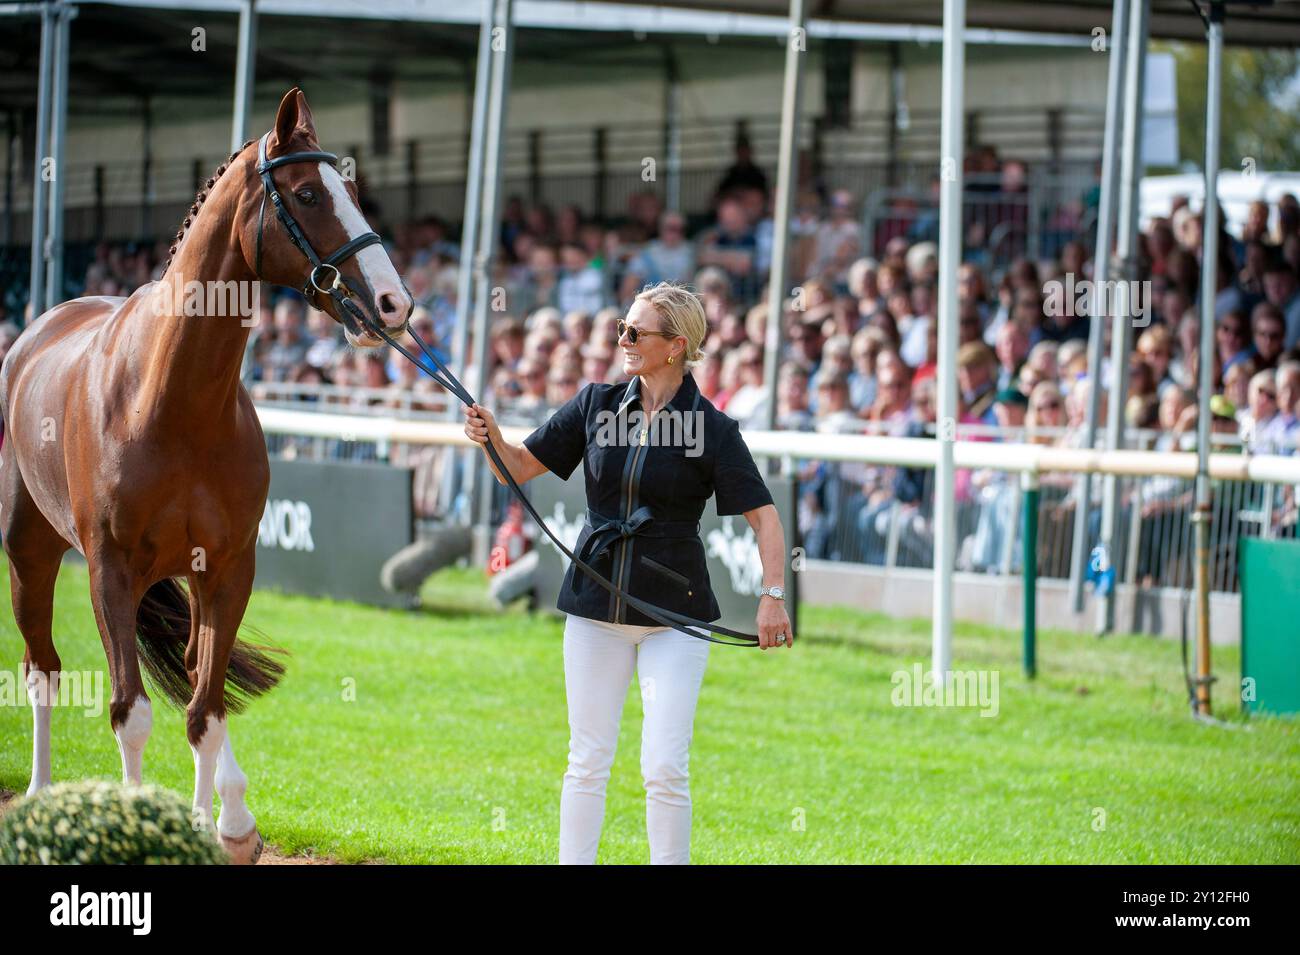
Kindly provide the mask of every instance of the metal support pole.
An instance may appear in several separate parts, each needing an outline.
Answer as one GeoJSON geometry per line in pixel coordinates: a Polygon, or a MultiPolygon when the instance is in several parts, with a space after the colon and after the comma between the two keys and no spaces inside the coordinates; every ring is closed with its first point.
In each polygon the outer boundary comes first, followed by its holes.
{"type": "Polygon", "coordinates": [[[255,84],[257,33],[257,17],[254,0],[242,0],[239,14],[237,55],[233,119],[232,123],[231,152],[236,151],[246,142],[255,84]]]}
{"type": "Polygon", "coordinates": [[[937,416],[940,455],[935,474],[932,657],[933,680],[946,680],[950,668],[953,613],[953,574],[956,540],[954,447],[957,413],[957,390],[956,367],[958,324],[957,272],[962,260],[962,225],[964,135],[964,33],[966,21],[966,0],[945,0],[944,7],[941,94],[941,144],[938,327],[937,416]]]}
{"type": "MultiPolygon", "coordinates": [[[[475,257],[478,249],[479,211],[483,178],[483,150],[491,76],[493,17],[494,0],[484,0],[476,65],[469,142],[469,152],[457,293],[457,314],[452,358],[460,378],[464,382],[469,362],[468,350],[469,330],[474,287],[475,257]]],[[[460,410],[452,401],[449,406],[449,419],[454,420],[460,417],[460,410]]]]}
{"type": "MultiPolygon", "coordinates": [[[[1124,442],[1124,411],[1134,304],[1128,294],[1137,278],[1138,194],[1142,170],[1141,143],[1149,0],[1133,0],[1130,13],[1124,96],[1125,102],[1117,231],[1116,256],[1122,270],[1122,293],[1116,296],[1116,311],[1112,319],[1111,368],[1112,377],[1107,413],[1107,448],[1120,450],[1124,442]]],[[[1101,545],[1108,561],[1113,565],[1116,553],[1115,545],[1119,537],[1120,506],[1118,477],[1110,473],[1104,481],[1101,545]]],[[[1097,606],[1096,630],[1099,635],[1114,630],[1116,589],[1113,585],[1097,606]]]]}
{"type": "Polygon", "coordinates": [[[528,190],[529,200],[534,204],[542,203],[543,181],[542,161],[543,147],[543,131],[539,129],[528,130],[527,139],[527,146],[528,190]]]}
{"type": "Polygon", "coordinates": [[[681,127],[683,89],[677,59],[671,47],[666,44],[664,48],[665,72],[664,131],[664,152],[667,169],[665,193],[665,210],[681,213],[682,132],[681,127]]]}
{"type": "MultiPolygon", "coordinates": [[[[1111,33],[1108,45],[1109,63],[1100,191],[1094,258],[1093,289],[1105,289],[1109,277],[1116,202],[1116,154],[1124,80],[1125,46],[1130,0],[1114,0],[1111,33]]],[[[1086,472],[1076,480],[1076,504],[1069,590],[1069,604],[1077,614],[1083,610],[1083,579],[1089,552],[1088,530],[1092,493],[1092,473],[1086,472]]],[[[1093,296],[1088,344],[1088,363],[1091,385],[1085,425],[1085,448],[1095,448],[1100,414],[1101,392],[1101,375],[1104,347],[1104,323],[1108,317],[1098,296],[1093,296]]]]}
{"type": "MultiPolygon", "coordinates": [[[[608,128],[598,127],[593,130],[592,147],[592,161],[594,166],[593,179],[593,212],[596,220],[603,220],[606,215],[606,197],[608,181],[608,128]]],[[[610,270],[606,269],[606,275],[610,270]]]]}
{"type": "Polygon", "coordinates": [[[1021,476],[1023,511],[1023,664],[1025,675],[1032,679],[1036,674],[1036,604],[1039,479],[1036,472],[1023,472],[1021,476]]]}
{"type": "Polygon", "coordinates": [[[803,66],[807,49],[806,8],[804,0],[790,0],[783,90],[777,184],[773,200],[773,244],[768,297],[768,312],[765,332],[764,377],[768,393],[764,426],[769,430],[775,429],[778,401],[778,370],[782,339],[783,304],[787,295],[789,246],[789,222],[793,206],[797,169],[798,131],[800,116],[803,66]]]}
{"type": "MultiPolygon", "coordinates": [[[[469,124],[467,143],[467,171],[457,288],[456,313],[451,358],[461,380],[465,381],[469,361],[468,348],[479,230],[479,211],[483,179],[483,151],[491,73],[494,0],[483,0],[482,15],[471,102],[467,117],[469,124]]],[[[456,461],[444,469],[444,499],[450,508],[456,504],[463,488],[471,486],[481,453],[476,450],[456,452],[448,449],[447,454],[454,455],[456,461]]],[[[448,420],[458,420],[462,412],[458,403],[449,395],[446,414],[448,420]]],[[[466,508],[454,516],[464,524],[472,524],[472,516],[466,508]]],[[[481,393],[481,386],[474,385],[476,391],[481,393]]]]}
{"type": "Polygon", "coordinates": [[[93,170],[93,233],[96,243],[102,242],[104,238],[106,219],[105,202],[106,198],[105,179],[105,165],[96,163],[93,170]]]}
{"type": "Polygon", "coordinates": [[[50,185],[47,232],[47,269],[45,285],[45,310],[49,309],[63,301],[64,225],[64,201],[66,189],[65,155],[71,20],[76,16],[76,7],[63,6],[57,9],[55,16],[54,55],[52,74],[52,93],[50,101],[50,155],[54,172],[50,185]]]}
{"type": "Polygon", "coordinates": [[[905,81],[906,75],[902,64],[901,44],[895,40],[888,45],[890,78],[889,89],[889,109],[888,128],[886,136],[886,163],[885,186],[892,189],[898,187],[899,173],[899,154],[901,134],[908,126],[907,106],[904,97],[905,81]]]}
{"type": "Polygon", "coordinates": [[[413,138],[407,140],[405,152],[406,180],[406,192],[407,214],[412,217],[418,215],[419,203],[419,184],[418,180],[419,158],[419,150],[418,141],[413,138]]]}
{"type": "Polygon", "coordinates": [[[1220,223],[1217,196],[1217,181],[1219,164],[1221,109],[1221,80],[1224,4],[1217,0],[1211,4],[1207,40],[1207,79],[1205,137],[1205,182],[1202,237],[1203,251],[1201,299],[1201,334],[1199,371],[1200,409],[1198,420],[1196,498],[1197,578],[1197,603],[1198,607],[1196,709],[1200,715],[1209,716],[1211,711],[1211,648],[1209,626],[1210,596],[1210,523],[1212,512],[1212,492],[1209,473],[1211,423],[1210,398],[1213,388],[1213,361],[1207,360],[1214,348],[1214,307],[1217,290],[1217,267],[1220,223]]]}
{"type": "MultiPolygon", "coordinates": [[[[489,379],[489,304],[493,266],[498,237],[499,209],[504,153],[504,142],[513,45],[512,0],[496,0],[492,40],[491,80],[484,148],[484,170],[475,276],[474,314],[475,362],[478,369],[478,396],[485,401],[489,379]]],[[[474,539],[474,559],[476,563],[486,563],[491,539],[491,503],[495,480],[482,455],[474,457],[474,472],[478,480],[472,486],[478,490],[474,539]]]]}
{"type": "Polygon", "coordinates": [[[152,181],[153,152],[152,147],[152,100],[147,94],[142,101],[142,151],[138,234],[141,239],[148,239],[152,231],[151,210],[154,191],[152,181]]]}
{"type": "Polygon", "coordinates": [[[41,30],[33,192],[31,258],[29,289],[30,319],[34,320],[43,313],[45,300],[47,201],[47,155],[50,120],[49,110],[51,94],[56,24],[56,15],[48,3],[41,11],[41,30]]]}

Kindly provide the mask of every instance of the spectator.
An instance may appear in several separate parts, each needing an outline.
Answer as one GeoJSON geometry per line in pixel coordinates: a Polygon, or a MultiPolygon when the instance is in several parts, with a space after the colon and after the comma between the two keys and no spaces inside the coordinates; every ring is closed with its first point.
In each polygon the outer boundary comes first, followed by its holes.
{"type": "Polygon", "coordinates": [[[1241,311],[1234,310],[1229,312],[1220,320],[1216,329],[1216,356],[1221,365],[1220,375],[1224,374],[1235,364],[1253,358],[1254,350],[1250,343],[1245,315],[1241,311]]]}
{"type": "Polygon", "coordinates": [[[1274,379],[1277,413],[1262,430],[1256,428],[1256,439],[1265,442],[1278,454],[1292,454],[1297,452],[1297,443],[1300,438],[1300,361],[1287,360],[1280,365],[1274,374],[1274,379]]]}
{"type": "Polygon", "coordinates": [[[275,382],[289,381],[296,368],[305,361],[311,344],[304,334],[304,302],[296,297],[282,299],[274,308],[274,335],[266,350],[263,366],[263,380],[275,382]]]}
{"type": "Polygon", "coordinates": [[[1275,421],[1279,414],[1275,371],[1266,369],[1258,372],[1251,378],[1248,391],[1248,406],[1239,416],[1239,435],[1252,453],[1274,453],[1271,439],[1275,421]]]}
{"type": "Polygon", "coordinates": [[[754,163],[751,143],[746,137],[738,137],[735,144],[735,157],[733,163],[726,171],[715,192],[715,196],[720,197],[742,188],[753,187],[766,195],[768,187],[766,174],[754,163]]]}
{"type": "Polygon", "coordinates": [[[814,417],[809,408],[809,379],[806,370],[794,362],[786,362],[781,367],[778,380],[778,403],[777,428],[784,430],[795,430],[799,431],[812,430],[814,426],[814,417]]]}
{"type": "Polygon", "coordinates": [[[662,216],[659,226],[659,238],[649,242],[637,257],[631,262],[625,278],[624,290],[621,296],[624,300],[634,296],[637,288],[662,282],[687,283],[696,271],[695,250],[686,238],[686,219],[678,212],[667,212],[662,216]]]}
{"type": "Polygon", "coordinates": [[[722,269],[730,284],[730,295],[743,302],[751,301],[760,286],[760,277],[756,274],[755,259],[757,252],[757,236],[741,202],[733,197],[724,197],[718,202],[716,224],[700,237],[697,253],[697,263],[702,266],[712,266],[722,269]]]}
{"type": "Polygon", "coordinates": [[[1290,350],[1300,345],[1300,282],[1297,278],[1296,271],[1279,256],[1273,256],[1266,268],[1264,275],[1264,286],[1267,300],[1281,311],[1285,319],[1286,331],[1285,349],[1290,350]]]}
{"type": "Polygon", "coordinates": [[[1279,307],[1270,301],[1260,301],[1251,312],[1251,328],[1252,346],[1256,363],[1260,369],[1272,369],[1277,367],[1283,353],[1286,333],[1286,326],[1284,314],[1279,307]]]}
{"type": "Polygon", "coordinates": [[[817,231],[813,267],[813,273],[831,275],[835,281],[847,284],[847,274],[851,264],[863,253],[863,235],[853,195],[846,190],[836,190],[831,197],[829,221],[825,222],[817,231]]]}
{"type": "Polygon", "coordinates": [[[961,418],[962,422],[989,425],[997,425],[997,419],[992,407],[996,393],[997,361],[992,351],[982,342],[972,342],[959,348],[957,359],[957,372],[964,412],[961,418]]]}
{"type": "Polygon", "coordinates": [[[1065,422],[1064,400],[1059,388],[1054,382],[1044,381],[1035,386],[1029,397],[1024,416],[1027,443],[1057,444],[1062,436],[1065,422]]]}
{"type": "Polygon", "coordinates": [[[852,433],[860,433],[861,429],[860,421],[850,408],[847,376],[840,368],[824,367],[814,379],[817,405],[815,428],[818,432],[831,434],[852,433]]]}
{"type": "Polygon", "coordinates": [[[875,364],[877,356],[888,344],[888,338],[877,328],[863,327],[851,339],[850,353],[853,369],[849,374],[850,404],[859,414],[874,402],[876,393],[875,364]]]}
{"type": "Polygon", "coordinates": [[[911,408],[909,397],[909,382],[901,363],[888,361],[887,355],[897,359],[897,354],[885,351],[880,357],[884,361],[878,362],[876,400],[862,417],[876,426],[871,433],[902,434],[910,420],[911,408]]]}
{"type": "Polygon", "coordinates": [[[727,401],[725,410],[728,415],[738,420],[744,428],[761,428],[765,426],[768,403],[767,389],[763,380],[763,354],[761,348],[746,341],[734,354],[738,354],[737,369],[737,386],[727,401]]]}
{"type": "Polygon", "coordinates": [[[606,305],[605,279],[602,270],[594,261],[587,247],[579,242],[566,243],[561,250],[562,272],[556,287],[555,304],[562,312],[583,310],[594,312],[606,305]]]}
{"type": "Polygon", "coordinates": [[[1162,397],[1169,388],[1178,386],[1171,374],[1173,351],[1173,337],[1168,327],[1163,325],[1152,325],[1143,331],[1137,342],[1137,354],[1150,370],[1157,395],[1162,397]]]}
{"type": "Polygon", "coordinates": [[[548,373],[546,383],[546,402],[552,408],[560,406],[577,395],[581,386],[581,377],[572,367],[555,367],[548,373]]]}

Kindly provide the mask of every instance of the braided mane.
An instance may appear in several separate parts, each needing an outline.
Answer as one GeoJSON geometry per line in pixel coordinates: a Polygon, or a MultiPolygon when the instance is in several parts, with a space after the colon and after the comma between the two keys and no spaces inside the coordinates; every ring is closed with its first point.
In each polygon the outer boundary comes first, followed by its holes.
{"type": "Polygon", "coordinates": [[[187,231],[197,216],[209,193],[216,183],[234,160],[256,140],[249,140],[231,154],[228,159],[219,166],[211,177],[207,179],[202,189],[198,192],[194,201],[182,223],[169,249],[169,257],[163,268],[161,275],[165,275],[187,231]]]}

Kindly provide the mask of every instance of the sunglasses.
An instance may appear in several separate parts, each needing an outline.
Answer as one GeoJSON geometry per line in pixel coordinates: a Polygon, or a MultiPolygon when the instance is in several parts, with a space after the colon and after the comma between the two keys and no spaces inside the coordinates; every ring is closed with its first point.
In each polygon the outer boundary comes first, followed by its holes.
{"type": "Polygon", "coordinates": [[[676,336],[665,332],[642,329],[628,324],[624,321],[620,320],[617,325],[617,338],[620,340],[626,335],[630,344],[636,345],[640,337],[644,335],[653,335],[665,338],[670,340],[678,336],[676,336]]]}

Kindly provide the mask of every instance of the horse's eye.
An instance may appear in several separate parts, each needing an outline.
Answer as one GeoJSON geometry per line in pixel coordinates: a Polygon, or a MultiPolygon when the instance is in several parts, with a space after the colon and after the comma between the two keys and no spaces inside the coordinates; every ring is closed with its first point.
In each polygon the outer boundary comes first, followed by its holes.
{"type": "Polygon", "coordinates": [[[306,188],[299,191],[295,194],[299,201],[306,205],[314,205],[317,200],[317,196],[314,190],[306,188]]]}

